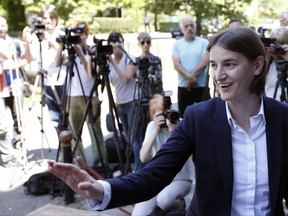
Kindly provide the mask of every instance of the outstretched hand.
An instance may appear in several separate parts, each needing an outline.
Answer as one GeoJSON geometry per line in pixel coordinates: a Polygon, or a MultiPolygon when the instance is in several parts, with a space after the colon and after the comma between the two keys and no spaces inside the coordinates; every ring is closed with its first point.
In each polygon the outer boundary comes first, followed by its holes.
{"type": "Polygon", "coordinates": [[[72,164],[52,161],[48,161],[49,169],[50,172],[56,176],[61,179],[73,190],[77,193],[85,198],[95,199],[101,202],[103,201],[104,193],[103,186],[99,183],[85,171],[72,164]]]}

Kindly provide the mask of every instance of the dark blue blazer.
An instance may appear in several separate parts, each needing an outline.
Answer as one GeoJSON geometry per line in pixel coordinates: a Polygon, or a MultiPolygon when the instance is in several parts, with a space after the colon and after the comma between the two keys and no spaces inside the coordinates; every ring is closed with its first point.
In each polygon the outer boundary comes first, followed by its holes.
{"type": "MultiPolygon", "coordinates": [[[[154,196],[173,180],[174,176],[178,173],[190,155],[193,155],[193,160],[195,165],[196,183],[195,192],[190,206],[186,215],[200,215],[227,216],[231,214],[231,206],[233,182],[233,175],[231,133],[226,114],[225,103],[219,98],[215,98],[210,100],[196,104],[187,108],[183,119],[179,124],[167,142],[158,152],[152,160],[141,170],[135,173],[119,178],[108,179],[107,181],[111,184],[112,190],[112,197],[110,202],[108,208],[130,204],[139,202],[154,196]]],[[[284,215],[282,204],[282,198],[288,196],[288,107],[283,103],[274,100],[270,98],[264,97],[264,109],[266,121],[266,129],[268,164],[269,182],[271,215],[284,215]]]]}

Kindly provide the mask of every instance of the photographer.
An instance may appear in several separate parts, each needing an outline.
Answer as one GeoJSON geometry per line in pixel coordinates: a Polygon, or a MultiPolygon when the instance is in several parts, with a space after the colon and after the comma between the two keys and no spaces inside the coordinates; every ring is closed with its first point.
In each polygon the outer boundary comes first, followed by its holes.
{"type": "MultiPolygon", "coordinates": [[[[266,49],[266,53],[267,53],[266,57],[269,64],[266,83],[265,88],[265,94],[269,97],[273,97],[274,95],[276,82],[278,81],[278,73],[282,73],[283,72],[277,70],[276,65],[277,67],[277,60],[288,60],[288,29],[284,27],[281,27],[276,29],[271,32],[270,38],[276,38],[276,44],[272,44],[268,47],[266,49]]],[[[281,88],[279,86],[275,99],[276,99],[280,101],[281,92],[281,88]]],[[[283,80],[280,81],[288,82],[287,81],[287,79],[283,80]]],[[[288,72],[283,71],[284,74],[288,72]]],[[[286,90],[286,95],[287,93],[287,88],[286,90]]]]}
{"type": "MultiPolygon", "coordinates": [[[[193,167],[192,160],[189,159],[185,164],[180,172],[176,176],[170,184],[163,189],[163,190],[150,200],[139,203],[136,204],[133,210],[132,215],[165,215],[162,213],[167,213],[174,210],[181,211],[185,211],[185,198],[191,191],[192,184],[193,178],[193,167]]],[[[164,101],[164,97],[160,94],[155,94],[152,98],[149,103],[149,109],[151,117],[153,120],[149,122],[146,131],[145,136],[140,153],[140,158],[143,163],[147,163],[166,142],[169,137],[174,129],[177,125],[179,121],[179,113],[177,112],[178,115],[174,114],[170,119],[165,116],[165,112],[170,111],[172,112],[164,101]]],[[[190,203],[191,199],[186,201],[190,203]]]]}
{"type": "MultiPolygon", "coordinates": [[[[63,49],[65,52],[65,61],[70,60],[70,65],[73,61],[72,75],[71,71],[67,75],[70,83],[66,83],[68,87],[65,91],[65,95],[67,95],[69,103],[67,106],[68,116],[69,121],[74,138],[77,139],[78,131],[83,129],[80,124],[84,114],[88,99],[95,82],[95,77],[92,76],[91,67],[91,57],[88,52],[89,48],[87,44],[87,41],[89,33],[89,29],[87,23],[82,21],[78,21],[73,29],[77,32],[68,33],[65,37],[61,37],[62,39],[59,45],[55,60],[55,65],[60,67],[63,49]],[[73,44],[76,40],[80,44],[73,44]],[[80,41],[74,38],[80,38],[80,41]],[[71,60],[71,52],[73,56],[71,60]]],[[[85,150],[81,141],[77,147],[76,154],[84,160],[91,166],[98,166],[102,157],[104,164],[108,163],[108,157],[104,143],[104,140],[101,128],[101,118],[100,120],[101,105],[96,92],[93,92],[92,105],[89,111],[94,115],[87,115],[86,122],[92,122],[92,124],[87,124],[91,140],[92,156],[92,162],[89,164],[88,157],[88,151],[85,150]],[[99,146],[101,153],[97,150],[99,146]],[[97,119],[94,119],[95,115],[97,119]]]]}
{"type": "Polygon", "coordinates": [[[58,15],[56,10],[54,6],[47,6],[42,9],[38,14],[38,18],[36,19],[31,27],[27,26],[23,29],[22,35],[25,42],[26,51],[25,56],[28,62],[33,64],[36,61],[38,64],[38,75],[44,76],[44,81],[45,103],[47,104],[51,120],[58,133],[58,123],[60,119],[61,115],[61,111],[57,99],[57,95],[61,100],[62,96],[63,89],[66,73],[66,69],[64,65],[61,66],[61,68],[54,65],[54,60],[59,44],[55,41],[59,36],[65,33],[62,31],[58,22],[58,15]]]}

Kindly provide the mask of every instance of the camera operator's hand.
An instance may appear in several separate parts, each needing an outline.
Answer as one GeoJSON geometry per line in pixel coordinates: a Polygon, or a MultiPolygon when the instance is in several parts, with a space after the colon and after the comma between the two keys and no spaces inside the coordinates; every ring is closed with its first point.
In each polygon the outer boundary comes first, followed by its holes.
{"type": "Polygon", "coordinates": [[[31,32],[32,32],[31,28],[28,26],[27,26],[23,29],[22,33],[22,37],[25,42],[30,43],[31,43],[32,39],[33,39],[32,36],[31,32]]]}
{"type": "MultiPolygon", "coordinates": [[[[288,44],[284,44],[280,45],[280,48],[284,50],[282,51],[285,53],[281,54],[275,53],[276,49],[274,44],[272,44],[271,47],[270,47],[267,49],[270,54],[273,58],[277,58],[284,59],[288,60],[288,44]]],[[[278,48],[279,50],[279,47],[278,48]]]]}
{"type": "Polygon", "coordinates": [[[282,58],[288,60],[288,44],[284,44],[280,46],[283,48],[284,52],[284,55],[283,53],[282,58]]]}
{"type": "Polygon", "coordinates": [[[280,18],[280,26],[288,26],[288,12],[284,12],[284,14],[283,12],[280,18]]]}
{"type": "Polygon", "coordinates": [[[165,118],[162,111],[157,111],[159,112],[155,112],[153,119],[155,126],[155,127],[157,131],[158,133],[160,129],[161,124],[162,125],[165,124],[165,118]]]}

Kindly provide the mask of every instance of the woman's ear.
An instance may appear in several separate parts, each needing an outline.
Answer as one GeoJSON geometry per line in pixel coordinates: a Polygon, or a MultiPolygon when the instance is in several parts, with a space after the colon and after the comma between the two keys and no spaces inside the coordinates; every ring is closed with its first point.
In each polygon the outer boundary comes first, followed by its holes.
{"type": "Polygon", "coordinates": [[[262,71],[264,66],[265,61],[265,57],[263,56],[258,56],[256,59],[254,69],[255,72],[254,73],[255,75],[259,75],[262,71]]]}

